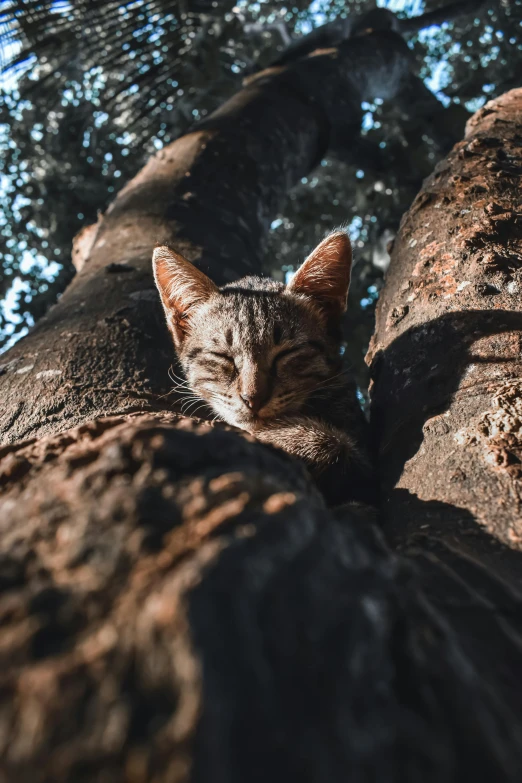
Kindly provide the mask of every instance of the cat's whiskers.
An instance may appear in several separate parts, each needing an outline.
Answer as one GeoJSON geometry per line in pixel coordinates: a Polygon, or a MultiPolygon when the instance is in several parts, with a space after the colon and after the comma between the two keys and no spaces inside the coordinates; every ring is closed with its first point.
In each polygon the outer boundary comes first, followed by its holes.
{"type": "Polygon", "coordinates": [[[176,389],[188,389],[192,388],[188,380],[184,380],[186,381],[174,383],[174,388],[176,389]]]}
{"type": "Polygon", "coordinates": [[[162,395],[159,395],[158,399],[163,399],[172,395],[177,394],[182,397],[186,391],[192,391],[188,380],[182,378],[174,373],[172,365],[171,364],[167,372],[169,378],[174,385],[169,391],[162,395]]]}
{"type": "Polygon", "coordinates": [[[181,405],[180,408],[181,413],[184,415],[188,415],[189,413],[189,406],[187,405],[181,405]]]}
{"type": "Polygon", "coordinates": [[[192,390],[188,389],[181,394],[181,399],[185,402],[191,400],[202,399],[201,395],[192,390]]]}
{"type": "Polygon", "coordinates": [[[192,408],[192,410],[186,409],[188,410],[183,411],[183,415],[188,417],[192,417],[197,415],[198,411],[199,411],[203,408],[205,408],[205,403],[201,402],[198,406],[195,402],[196,407],[192,408]]]}
{"type": "Polygon", "coordinates": [[[203,386],[201,388],[203,389],[210,399],[209,401],[211,405],[213,401],[222,404],[228,407],[231,407],[230,402],[229,404],[228,399],[231,399],[231,395],[223,395],[216,392],[203,386]]]}
{"type": "Polygon", "coordinates": [[[178,394],[179,396],[183,396],[187,391],[191,391],[189,386],[182,386],[181,384],[177,384],[171,389],[163,395],[160,395],[158,399],[163,399],[174,394],[178,394]]]}
{"type": "Polygon", "coordinates": [[[172,366],[171,364],[168,371],[168,375],[170,379],[174,384],[183,383],[187,382],[186,379],[181,376],[177,375],[174,371],[172,366]]]}
{"type": "MultiPolygon", "coordinates": [[[[181,399],[185,399],[190,396],[195,394],[194,391],[189,388],[185,388],[181,389],[174,389],[173,391],[178,394],[181,399]]],[[[199,395],[194,395],[197,396],[199,395]]]]}
{"type": "Polygon", "coordinates": [[[342,381],[338,381],[336,384],[332,383],[334,381],[338,379],[342,376],[348,375],[351,372],[347,369],[345,369],[333,376],[327,377],[323,382],[316,385],[312,388],[312,391],[316,389],[328,388],[338,385],[342,385],[342,381]]]}
{"type": "Polygon", "coordinates": [[[174,388],[164,394],[158,396],[158,399],[163,399],[175,393],[176,389],[174,388]]]}
{"type": "Polygon", "coordinates": [[[200,397],[196,395],[189,396],[181,403],[180,408],[183,414],[185,415],[189,412],[190,407],[199,402],[204,403],[205,401],[200,397]]]}
{"type": "MultiPolygon", "coordinates": [[[[215,401],[220,401],[219,396],[205,385],[201,384],[199,393],[190,390],[193,396],[192,402],[187,405],[185,412],[188,413],[191,407],[191,405],[198,401],[210,408],[215,412],[215,401]],[[200,393],[204,391],[204,395],[200,393]]],[[[201,410],[198,408],[191,411],[190,415],[195,415],[196,410],[201,410]]]]}
{"type": "Polygon", "coordinates": [[[201,405],[193,410],[192,412],[191,410],[190,416],[196,416],[199,411],[203,408],[205,407],[205,401],[203,401],[201,405]]]}
{"type": "Polygon", "coordinates": [[[189,386],[177,386],[179,387],[174,387],[174,389],[173,390],[177,392],[182,396],[189,394],[196,394],[196,392],[189,386]]]}

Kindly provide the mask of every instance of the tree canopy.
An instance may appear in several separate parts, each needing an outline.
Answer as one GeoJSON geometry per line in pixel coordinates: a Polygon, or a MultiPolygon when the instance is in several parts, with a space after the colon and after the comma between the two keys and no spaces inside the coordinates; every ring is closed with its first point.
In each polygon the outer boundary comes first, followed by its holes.
{"type": "MultiPolygon", "coordinates": [[[[373,7],[371,1],[307,0],[254,2],[225,0],[136,0],[130,3],[107,0],[12,0],[2,11],[3,77],[0,135],[2,152],[0,261],[1,281],[0,346],[6,346],[25,332],[57,298],[74,272],[71,260],[72,237],[85,225],[94,222],[118,191],[152,153],[205,117],[241,86],[241,80],[275,60],[290,42],[322,25],[361,14],[373,7]]],[[[360,145],[327,158],[290,195],[283,213],[274,220],[264,263],[270,273],[284,276],[332,226],[347,223],[354,243],[356,263],[349,320],[350,357],[364,386],[363,354],[373,327],[373,309],[388,259],[386,245],[422,181],[446,149],[428,114],[380,101],[365,105],[360,145]]],[[[521,3],[508,0],[497,3],[453,3],[439,13],[436,24],[403,32],[421,78],[448,109],[447,122],[455,125],[454,139],[461,136],[465,115],[516,84],[522,60],[521,3]]],[[[402,20],[437,11],[443,4],[434,0],[391,0],[385,5],[402,20]]]]}

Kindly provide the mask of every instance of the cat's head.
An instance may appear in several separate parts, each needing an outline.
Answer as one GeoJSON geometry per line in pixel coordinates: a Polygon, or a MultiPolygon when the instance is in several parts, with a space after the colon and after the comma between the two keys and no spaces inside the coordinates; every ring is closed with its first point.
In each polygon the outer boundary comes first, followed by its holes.
{"type": "Polygon", "coordinates": [[[311,393],[326,386],[339,369],[340,319],[346,307],[352,257],[349,239],[343,231],[336,231],[325,238],[304,262],[287,286],[267,278],[249,277],[219,288],[202,272],[177,252],[163,246],[155,249],[153,259],[154,275],[176,350],[191,389],[228,423],[250,431],[262,426],[264,420],[301,410],[311,393]]]}

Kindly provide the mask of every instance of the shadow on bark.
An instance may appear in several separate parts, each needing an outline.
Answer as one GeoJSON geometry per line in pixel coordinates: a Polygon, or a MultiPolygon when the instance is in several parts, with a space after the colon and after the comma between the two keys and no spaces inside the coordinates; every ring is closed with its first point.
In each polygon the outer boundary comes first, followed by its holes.
{"type": "Polygon", "coordinates": [[[520,659],[522,651],[522,554],[508,547],[482,528],[468,510],[438,501],[422,501],[406,490],[396,489],[390,493],[389,505],[403,512],[402,524],[387,528],[389,541],[399,554],[408,558],[419,575],[419,585],[429,602],[447,622],[450,632],[480,677],[490,682],[497,699],[516,715],[522,715],[522,693],[519,683],[520,659]]]}
{"type": "MultiPolygon", "coordinates": [[[[228,548],[191,595],[190,619],[195,644],[202,658],[206,697],[198,734],[194,782],[275,781],[442,781],[516,779],[520,769],[518,751],[520,724],[502,690],[498,692],[495,673],[482,664],[476,671],[463,654],[459,634],[448,620],[426,600],[418,573],[403,561],[394,559],[381,544],[368,518],[342,513],[315,518],[302,509],[299,514],[285,513],[283,526],[275,518],[259,529],[256,540],[243,540],[228,548]]],[[[471,647],[471,632],[465,643],[471,647]]]]}
{"type": "MultiPolygon", "coordinates": [[[[497,386],[510,377],[510,373],[502,371],[502,365],[513,364],[521,359],[516,353],[520,336],[515,334],[513,343],[514,353],[504,356],[506,345],[501,345],[502,352],[495,356],[495,342],[488,342],[489,356],[474,351],[473,347],[479,340],[512,331],[522,333],[522,313],[500,310],[472,310],[449,313],[405,331],[384,350],[379,350],[372,359],[371,370],[374,392],[372,399],[372,426],[379,439],[379,462],[385,462],[384,488],[391,490],[399,481],[406,463],[415,456],[423,444],[425,429],[432,419],[432,427],[441,427],[445,434],[451,430],[442,418],[458,394],[461,420],[463,424],[473,407],[467,403],[477,394],[488,392],[488,387],[497,386]],[[484,365],[488,372],[474,374],[473,380],[466,384],[465,377],[471,365],[484,365]],[[499,364],[501,370],[492,376],[487,368],[492,364],[499,364]],[[390,406],[390,394],[394,404],[390,406]]],[[[405,314],[397,313],[398,320],[405,314]]]]}
{"type": "Polygon", "coordinates": [[[391,544],[408,550],[411,537],[447,542],[465,558],[470,558],[482,569],[485,580],[482,589],[488,594],[491,579],[501,579],[512,590],[522,590],[522,556],[516,538],[503,515],[505,504],[499,505],[497,514],[482,514],[481,488],[484,483],[482,471],[486,468],[498,488],[499,498],[512,481],[519,483],[521,464],[516,440],[509,432],[512,423],[498,417],[494,400],[503,394],[508,398],[507,415],[511,417],[509,394],[518,395],[522,314],[503,310],[470,311],[450,313],[409,329],[373,358],[372,373],[376,382],[372,413],[373,430],[380,438],[379,460],[381,471],[386,534],[391,544]],[[419,456],[422,460],[416,495],[406,489],[416,470],[419,456]],[[439,446],[440,438],[446,438],[447,450],[441,456],[439,446]],[[446,502],[433,501],[442,491],[446,502]]]}
{"type": "MultiPolygon", "coordinates": [[[[515,441],[495,418],[495,408],[491,401],[519,383],[520,341],[522,314],[503,310],[451,312],[406,330],[385,349],[375,355],[371,366],[374,380],[378,378],[373,399],[373,428],[380,438],[380,460],[383,480],[384,530],[390,544],[417,569],[420,589],[447,624],[448,630],[481,680],[488,682],[499,703],[514,715],[522,715],[522,692],[519,685],[520,658],[522,651],[522,553],[509,543],[509,528],[505,527],[500,514],[481,517],[481,476],[484,464],[502,487],[520,476],[520,462],[515,441]],[[406,488],[415,472],[417,457],[422,457],[417,496],[406,488]],[[454,502],[433,501],[445,480],[445,496],[454,502]],[[441,457],[438,451],[440,438],[445,438],[448,450],[441,457]],[[465,438],[465,449],[455,447],[465,438]]],[[[405,314],[397,309],[390,314],[398,323],[405,314]]]]}
{"type": "Polygon", "coordinates": [[[2,463],[0,616],[3,634],[1,690],[6,707],[0,714],[0,771],[20,783],[182,782],[231,783],[351,781],[449,783],[470,779],[518,783],[522,766],[519,714],[495,687],[503,667],[471,665],[451,624],[426,598],[413,568],[387,551],[375,530],[373,513],[356,506],[329,511],[299,465],[286,456],[238,435],[163,413],[111,418],[12,448],[2,463]]]}

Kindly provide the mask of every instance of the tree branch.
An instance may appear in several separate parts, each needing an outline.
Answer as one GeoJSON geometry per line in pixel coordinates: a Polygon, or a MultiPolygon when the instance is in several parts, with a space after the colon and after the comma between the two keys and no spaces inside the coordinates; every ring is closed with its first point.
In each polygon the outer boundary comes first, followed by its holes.
{"type": "Polygon", "coordinates": [[[411,33],[428,27],[434,25],[438,25],[455,20],[462,16],[476,12],[486,5],[485,0],[464,0],[460,2],[451,3],[442,7],[418,16],[414,17],[400,19],[399,26],[400,32],[405,33],[411,33]]]}
{"type": "Polygon", "coordinates": [[[377,8],[359,16],[352,16],[345,19],[337,19],[317,28],[307,35],[294,40],[277,59],[271,65],[283,65],[306,56],[316,49],[335,47],[348,38],[378,31],[391,30],[402,33],[412,33],[433,25],[438,25],[476,11],[485,5],[485,0],[462,0],[464,1],[449,4],[416,17],[400,18],[386,8],[377,8]]]}

